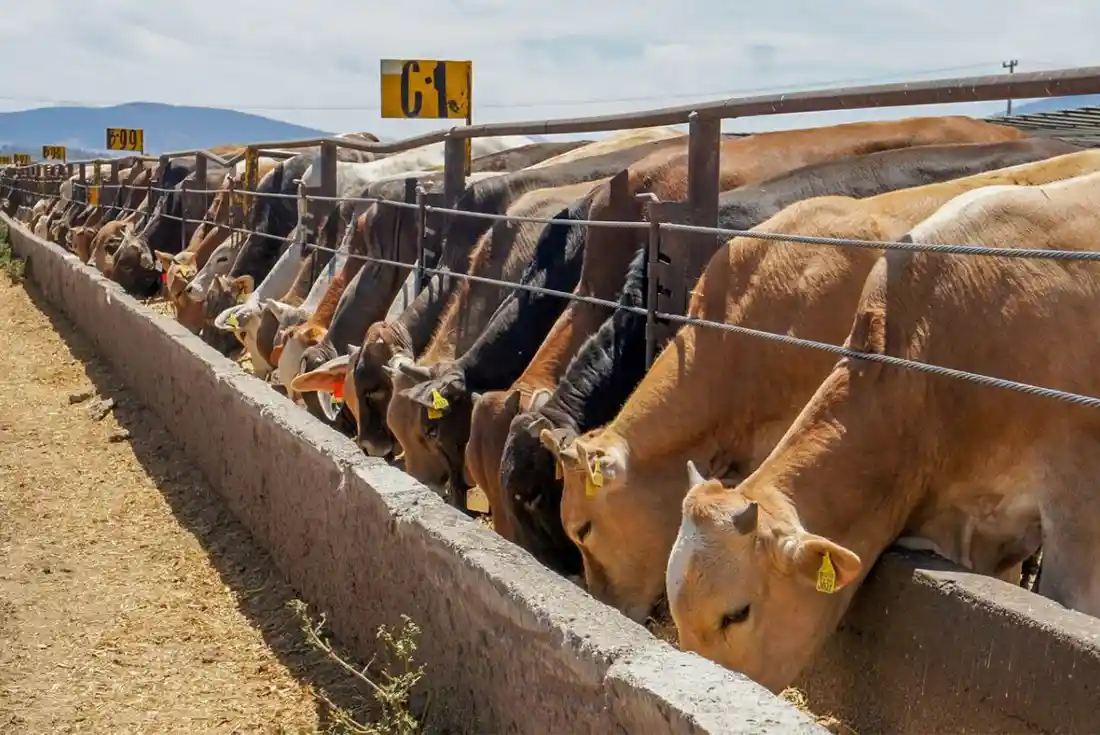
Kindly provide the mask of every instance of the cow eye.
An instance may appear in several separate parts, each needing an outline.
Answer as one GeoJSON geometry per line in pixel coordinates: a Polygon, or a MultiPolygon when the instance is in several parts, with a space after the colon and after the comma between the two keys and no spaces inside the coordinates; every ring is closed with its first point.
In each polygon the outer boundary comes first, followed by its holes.
{"type": "Polygon", "coordinates": [[[749,616],[750,610],[750,605],[746,605],[722,616],[720,623],[720,629],[724,630],[732,626],[745,622],[749,616]]]}
{"type": "Polygon", "coordinates": [[[591,521],[587,521],[577,528],[575,535],[579,542],[584,542],[590,533],[592,528],[592,524],[591,521]]]}
{"type": "Polygon", "coordinates": [[[429,420],[425,429],[425,435],[429,438],[433,438],[437,437],[438,433],[438,421],[430,419],[429,420]]]}

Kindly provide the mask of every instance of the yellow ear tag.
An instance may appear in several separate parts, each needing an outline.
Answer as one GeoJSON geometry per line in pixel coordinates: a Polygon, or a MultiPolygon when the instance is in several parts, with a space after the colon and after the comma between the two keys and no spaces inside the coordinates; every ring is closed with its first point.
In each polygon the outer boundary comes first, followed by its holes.
{"type": "Polygon", "coordinates": [[[438,391],[433,389],[432,394],[432,407],[428,409],[428,417],[431,419],[438,419],[442,417],[443,413],[443,409],[445,409],[449,406],[449,402],[438,391]]]}
{"type": "Polygon", "coordinates": [[[240,293],[237,297],[236,301],[237,305],[245,303],[250,295],[245,293],[240,293]]]}
{"type": "Polygon", "coordinates": [[[817,591],[828,594],[833,594],[836,590],[836,574],[829,552],[825,552],[818,572],[816,586],[817,591]]]}
{"type": "Polygon", "coordinates": [[[586,489],[586,495],[589,497],[595,497],[597,490],[603,486],[604,480],[600,465],[600,458],[595,458],[592,470],[587,480],[586,489]]]}
{"type": "Polygon", "coordinates": [[[239,327],[239,323],[235,313],[229,316],[226,320],[226,324],[231,327],[235,329],[239,327]]]}

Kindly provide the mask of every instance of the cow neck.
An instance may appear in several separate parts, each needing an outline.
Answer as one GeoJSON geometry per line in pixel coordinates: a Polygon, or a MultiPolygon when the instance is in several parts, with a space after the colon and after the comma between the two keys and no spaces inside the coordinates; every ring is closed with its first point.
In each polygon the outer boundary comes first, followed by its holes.
{"type": "MultiPolygon", "coordinates": [[[[922,498],[920,477],[915,472],[920,463],[911,444],[905,442],[906,423],[888,410],[867,411],[862,402],[850,400],[852,392],[874,390],[877,386],[857,384],[874,381],[883,366],[843,359],[818,389],[767,460],[737,489],[751,500],[759,500],[770,514],[846,547],[861,556],[863,576],[879,556],[903,531],[922,498]]],[[[892,402],[880,398],[875,404],[886,407],[892,402]]]]}

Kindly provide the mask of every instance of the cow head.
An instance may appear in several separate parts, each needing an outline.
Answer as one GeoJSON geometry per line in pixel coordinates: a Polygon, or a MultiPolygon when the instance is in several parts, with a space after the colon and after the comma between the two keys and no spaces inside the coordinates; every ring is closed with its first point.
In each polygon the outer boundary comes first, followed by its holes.
{"type": "Polygon", "coordinates": [[[130,230],[124,230],[121,243],[111,259],[111,278],[120,284],[127,293],[139,297],[152,297],[160,291],[163,272],[161,266],[146,243],[130,230]]]}
{"type": "Polygon", "coordinates": [[[286,390],[290,391],[290,384],[300,371],[303,354],[306,348],[319,342],[323,337],[326,330],[322,327],[308,322],[309,312],[302,308],[294,306],[272,299],[264,302],[263,309],[277,318],[279,326],[275,332],[270,355],[270,361],[275,367],[280,382],[286,390]]]}
{"type": "Polygon", "coordinates": [[[647,473],[642,478],[628,478],[629,447],[612,429],[595,430],[570,442],[568,429],[541,429],[540,440],[558,459],[562,477],[561,520],[565,532],[581,551],[585,579],[589,592],[598,599],[619,609],[636,622],[644,622],[663,597],[664,583],[661,573],[676,531],[667,522],[668,513],[675,513],[683,490],[668,503],[664,493],[647,493],[640,483],[662,482],[665,478],[647,473]]]}
{"type": "Polygon", "coordinates": [[[393,375],[394,393],[387,412],[387,423],[404,450],[406,472],[429,485],[449,484],[452,492],[463,493],[468,486],[464,469],[465,448],[469,437],[473,399],[466,387],[464,371],[450,362],[425,366],[417,365],[408,360],[400,360],[393,364],[398,374],[393,375]]]}
{"type": "Polygon", "coordinates": [[[401,358],[412,360],[411,339],[406,329],[400,323],[378,322],[369,327],[356,360],[351,363],[352,373],[352,383],[360,413],[358,418],[357,443],[369,456],[386,457],[397,451],[397,444],[388,426],[387,415],[393,389],[394,359],[401,358]]]}
{"type": "Polygon", "coordinates": [[[688,461],[685,481],[691,489],[682,503],[682,522],[667,564],[666,581],[670,608],[678,630],[680,646],[743,673],[775,692],[785,688],[802,669],[839,618],[849,594],[838,594],[859,577],[862,561],[853,551],[803,529],[791,501],[770,487],[750,487],[751,479],[734,490],[704,476],[688,461]]]}
{"type": "Polygon", "coordinates": [[[173,255],[156,250],[154,254],[161,268],[165,274],[164,283],[168,298],[175,307],[177,321],[196,334],[200,332],[206,319],[203,302],[193,301],[185,296],[186,287],[197,272],[194,253],[186,251],[173,255]]]}
{"type": "Polygon", "coordinates": [[[225,331],[215,326],[215,322],[223,316],[225,312],[244,301],[252,292],[254,285],[252,277],[247,275],[231,279],[225,276],[218,276],[214,279],[203,303],[204,315],[204,323],[200,333],[203,340],[224,355],[230,355],[240,349],[241,343],[233,331],[225,331]]]}
{"type": "MultiPolygon", "coordinates": [[[[555,445],[572,442],[575,434],[566,421],[546,413],[544,407],[536,403],[531,410],[520,412],[511,420],[500,463],[500,508],[493,507],[494,525],[498,514],[509,517],[506,522],[515,543],[530,552],[543,563],[565,575],[575,575],[583,570],[578,548],[564,532],[561,519],[562,485],[560,467],[555,453],[540,441],[542,432],[547,429],[555,438],[555,445]]],[[[514,404],[519,408],[518,392],[514,404]]]]}
{"type": "Polygon", "coordinates": [[[302,372],[291,381],[290,390],[297,393],[306,393],[315,392],[323,395],[323,400],[328,400],[335,413],[341,403],[345,404],[356,422],[359,422],[360,409],[352,381],[352,372],[349,368],[357,359],[361,348],[348,344],[346,354],[331,359],[310,370],[302,372]]]}
{"type": "Polygon", "coordinates": [[[92,251],[92,243],[96,233],[94,228],[76,227],[69,230],[66,234],[67,238],[65,244],[68,250],[75,253],[82,263],[88,263],[91,257],[92,251]]]}
{"type": "Polygon", "coordinates": [[[191,277],[183,291],[183,296],[197,303],[201,303],[216,276],[229,274],[239,250],[239,240],[232,238],[222,243],[212,252],[204,265],[191,277]]]}

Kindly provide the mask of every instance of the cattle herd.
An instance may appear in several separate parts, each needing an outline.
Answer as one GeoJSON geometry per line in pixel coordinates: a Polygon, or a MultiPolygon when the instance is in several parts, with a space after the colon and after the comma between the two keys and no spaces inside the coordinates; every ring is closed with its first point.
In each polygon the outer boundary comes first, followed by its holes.
{"type": "Polygon", "coordinates": [[[337,203],[315,227],[296,195],[319,177],[320,149],[260,160],[256,191],[242,191],[242,166],[208,166],[200,182],[193,162],[175,160],[157,175],[143,162],[122,171],[116,196],[87,207],[70,178],[55,195],[28,201],[14,168],[0,175],[4,209],[139,297],[167,297],[181,323],[228,356],[247,355],[253,372],[373,456],[386,457],[468,514],[473,487],[483,493],[494,530],[638,623],[669,613],[681,645],[778,691],[792,684],[837,625],[876,558],[891,544],[927,549],[976,572],[1020,584],[1042,557],[1037,592],[1073,609],[1100,616],[1100,528],[1088,489],[1100,473],[1100,416],[1094,407],[860,357],[889,356],[1090,396],[1100,395],[1099,265],[1089,257],[1100,242],[1100,153],[996,123],[949,115],[724,137],[718,151],[719,227],[742,234],[696,237],[671,257],[690,294],[686,319],[654,331],[644,311],[651,294],[646,195],[675,202],[687,196],[688,137],[674,128],[636,129],[591,142],[543,143],[519,137],[473,139],[472,172],[451,213],[408,205],[408,179],[431,192],[443,186],[442,143],[384,157],[342,150],[337,166],[337,203]],[[848,347],[844,355],[753,337],[740,327],[848,347]],[[997,255],[935,252],[925,242],[1032,251],[997,255]],[[185,217],[186,187],[214,194],[204,217],[185,217]],[[647,360],[647,336],[658,335],[656,360],[647,360]]]}

